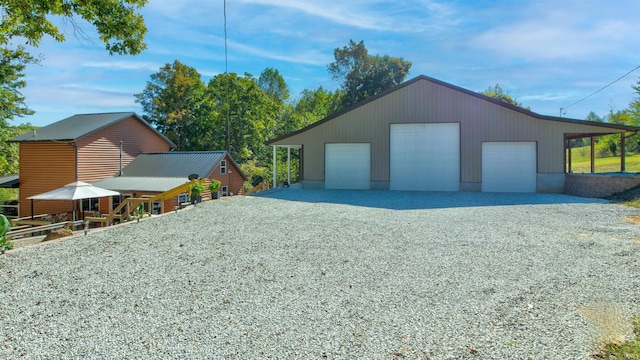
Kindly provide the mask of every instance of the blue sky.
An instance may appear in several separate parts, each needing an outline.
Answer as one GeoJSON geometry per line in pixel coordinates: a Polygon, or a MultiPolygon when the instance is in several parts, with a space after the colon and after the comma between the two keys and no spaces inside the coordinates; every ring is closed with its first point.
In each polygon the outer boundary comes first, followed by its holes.
{"type": "MultiPolygon", "coordinates": [[[[408,79],[423,74],[474,91],[481,91],[497,83],[511,96],[538,113],[557,116],[561,107],[566,107],[606,85],[640,65],[640,0],[588,0],[454,1],[420,0],[391,1],[381,0],[227,0],[228,71],[242,74],[247,72],[257,76],[267,67],[277,68],[285,78],[294,99],[304,89],[326,88],[335,89],[340,85],[329,76],[326,67],[333,59],[333,49],[347,45],[350,39],[363,40],[370,54],[386,54],[403,58],[413,63],[408,79]]],[[[44,56],[41,65],[29,67],[26,72],[28,85],[23,91],[28,104],[37,114],[16,120],[42,126],[79,113],[126,111],[142,112],[133,95],[143,90],[150,76],[165,64],[177,60],[197,69],[206,81],[225,70],[224,51],[223,0],[150,0],[142,11],[148,30],[146,37],[148,49],[138,56],[109,56],[89,26],[84,26],[85,36],[75,37],[71,26],[60,21],[56,23],[67,32],[67,42],[61,44],[47,38],[36,51],[44,56]]],[[[583,120],[591,110],[604,116],[611,108],[618,110],[626,108],[635,95],[630,87],[640,79],[640,69],[589,99],[568,108],[564,116],[583,120]]]]}

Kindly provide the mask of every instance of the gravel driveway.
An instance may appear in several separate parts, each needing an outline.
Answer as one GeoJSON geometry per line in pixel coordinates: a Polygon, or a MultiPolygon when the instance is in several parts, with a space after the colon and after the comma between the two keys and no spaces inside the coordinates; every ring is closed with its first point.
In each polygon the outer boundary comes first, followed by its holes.
{"type": "Polygon", "coordinates": [[[13,251],[0,258],[0,358],[212,358],[399,359],[587,359],[604,334],[597,324],[624,325],[614,335],[630,331],[630,317],[640,315],[640,227],[623,221],[626,216],[638,213],[638,209],[565,195],[457,193],[414,193],[379,191],[317,191],[292,189],[256,196],[240,197],[202,204],[184,211],[63,241],[13,251]]]}

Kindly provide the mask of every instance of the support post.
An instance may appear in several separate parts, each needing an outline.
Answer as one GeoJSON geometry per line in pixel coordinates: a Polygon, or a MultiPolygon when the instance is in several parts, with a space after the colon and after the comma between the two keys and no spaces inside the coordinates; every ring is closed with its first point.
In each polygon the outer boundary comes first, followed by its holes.
{"type": "Polygon", "coordinates": [[[625,150],[625,136],[624,132],[622,133],[621,134],[621,172],[625,172],[626,171],[625,150]]]}
{"type": "Polygon", "coordinates": [[[277,170],[276,151],[276,147],[274,144],[273,149],[273,188],[275,189],[277,186],[277,170]]]}
{"type": "Polygon", "coordinates": [[[590,139],[590,172],[593,173],[595,172],[595,149],[594,136],[591,136],[590,139]]]}
{"type": "Polygon", "coordinates": [[[572,139],[570,138],[567,139],[568,143],[568,173],[572,173],[572,139]]]}
{"type": "Polygon", "coordinates": [[[291,184],[291,178],[290,180],[291,170],[290,162],[291,160],[291,151],[290,153],[291,148],[289,145],[287,148],[287,183],[290,184],[291,184]]]}

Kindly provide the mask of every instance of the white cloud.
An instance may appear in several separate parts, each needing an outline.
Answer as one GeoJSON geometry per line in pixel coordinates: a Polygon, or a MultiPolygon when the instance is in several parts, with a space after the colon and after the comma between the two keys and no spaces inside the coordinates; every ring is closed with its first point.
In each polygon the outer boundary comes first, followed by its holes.
{"type": "Polygon", "coordinates": [[[560,59],[580,59],[592,61],[598,57],[613,56],[630,48],[640,45],[637,37],[628,35],[640,33],[640,23],[637,19],[637,11],[633,15],[624,11],[640,10],[637,4],[628,9],[623,6],[617,8],[608,3],[577,2],[557,3],[544,2],[533,3],[520,9],[515,13],[513,8],[505,10],[512,11],[512,16],[500,25],[482,30],[470,40],[471,47],[492,52],[505,58],[532,61],[546,61],[560,59]],[[614,14],[610,8],[615,8],[614,14]]]}
{"type": "Polygon", "coordinates": [[[309,65],[325,65],[331,61],[331,60],[328,54],[321,54],[314,51],[299,51],[296,53],[289,53],[281,51],[272,51],[246,45],[231,40],[228,42],[230,47],[245,54],[281,61],[292,63],[306,64],[309,65]]]}
{"type": "Polygon", "coordinates": [[[407,2],[385,1],[335,1],[313,2],[298,0],[239,0],[240,3],[258,5],[288,9],[324,19],[334,23],[360,29],[382,31],[416,33],[432,30],[440,26],[435,19],[446,20],[447,23],[452,21],[449,17],[453,12],[448,6],[432,1],[407,2]]]}
{"type": "Polygon", "coordinates": [[[146,70],[154,72],[158,70],[162,65],[155,63],[147,62],[125,61],[86,61],[81,64],[82,66],[92,68],[100,68],[114,70],[146,70]]]}

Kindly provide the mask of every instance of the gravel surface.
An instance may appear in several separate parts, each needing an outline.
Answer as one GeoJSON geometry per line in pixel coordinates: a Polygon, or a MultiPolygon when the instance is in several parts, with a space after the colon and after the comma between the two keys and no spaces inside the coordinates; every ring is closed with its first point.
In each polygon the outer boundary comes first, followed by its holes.
{"type": "Polygon", "coordinates": [[[596,200],[561,195],[458,193],[414,193],[379,191],[318,191],[294,189],[205,203],[178,213],[116,227],[67,240],[9,252],[0,259],[0,358],[242,358],[485,359],[588,359],[602,334],[595,319],[606,318],[605,323],[623,324],[622,332],[630,332],[630,317],[640,315],[640,226],[622,221],[639,210],[596,200]]]}

